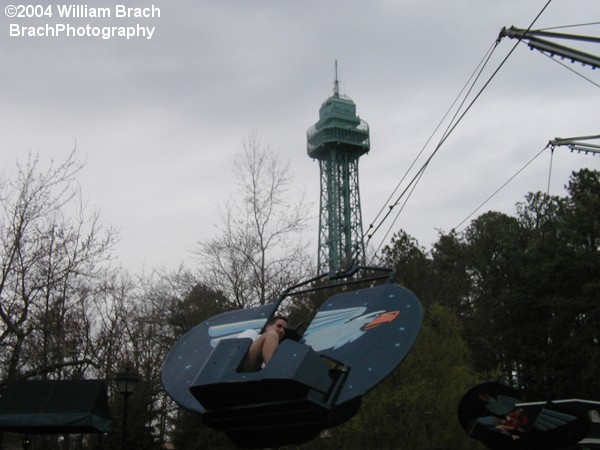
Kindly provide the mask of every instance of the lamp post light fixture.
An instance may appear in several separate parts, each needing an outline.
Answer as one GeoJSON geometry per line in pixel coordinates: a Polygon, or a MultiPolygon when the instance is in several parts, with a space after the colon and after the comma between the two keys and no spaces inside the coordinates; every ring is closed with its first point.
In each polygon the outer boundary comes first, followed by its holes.
{"type": "Polygon", "coordinates": [[[126,447],[128,408],[128,401],[129,397],[134,391],[138,383],[141,379],[141,376],[136,372],[127,367],[126,366],[125,370],[116,374],[115,379],[117,391],[124,397],[123,410],[122,429],[121,442],[121,449],[126,450],[127,446],[126,447]]]}

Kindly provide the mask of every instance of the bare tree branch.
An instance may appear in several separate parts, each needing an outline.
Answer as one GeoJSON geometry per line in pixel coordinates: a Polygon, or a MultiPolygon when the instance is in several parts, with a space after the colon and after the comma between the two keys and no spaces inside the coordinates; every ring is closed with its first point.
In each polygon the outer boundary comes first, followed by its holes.
{"type": "Polygon", "coordinates": [[[309,221],[309,208],[302,195],[291,195],[293,180],[288,162],[284,164],[275,152],[268,146],[261,143],[254,132],[243,141],[241,153],[236,156],[233,168],[238,187],[236,198],[226,203],[219,228],[220,235],[211,240],[200,243],[197,253],[201,262],[205,282],[226,293],[235,307],[239,308],[268,303],[274,300],[284,287],[294,284],[309,273],[309,259],[301,236],[309,221]]]}

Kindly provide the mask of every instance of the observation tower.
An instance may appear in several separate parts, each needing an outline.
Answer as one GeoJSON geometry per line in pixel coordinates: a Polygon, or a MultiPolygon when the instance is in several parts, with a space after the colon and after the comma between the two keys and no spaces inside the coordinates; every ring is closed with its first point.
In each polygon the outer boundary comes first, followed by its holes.
{"type": "Polygon", "coordinates": [[[353,265],[365,265],[365,256],[359,188],[358,162],[360,157],[369,152],[370,148],[368,124],[356,115],[356,104],[349,98],[339,94],[339,86],[336,61],[336,72],[333,95],[323,102],[319,111],[319,121],[307,131],[307,152],[310,157],[319,161],[320,173],[320,198],[318,268],[319,273],[337,271],[348,268],[353,265]]]}

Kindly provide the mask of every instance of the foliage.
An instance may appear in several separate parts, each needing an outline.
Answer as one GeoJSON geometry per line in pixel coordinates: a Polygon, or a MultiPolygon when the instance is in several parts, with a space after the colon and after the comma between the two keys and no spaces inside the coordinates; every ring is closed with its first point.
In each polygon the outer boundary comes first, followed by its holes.
{"type": "Polygon", "coordinates": [[[176,421],[177,426],[172,436],[172,441],[178,450],[201,450],[205,449],[226,450],[231,450],[236,448],[224,434],[214,430],[202,424],[200,415],[183,410],[179,410],[176,421]]]}
{"type": "Polygon", "coordinates": [[[465,313],[465,324],[477,369],[484,372],[499,367],[506,380],[521,388],[533,399],[571,397],[594,398],[595,392],[589,389],[592,373],[598,375],[597,365],[591,365],[599,356],[597,287],[600,280],[599,237],[600,209],[596,208],[600,191],[600,174],[585,169],[572,175],[568,188],[569,197],[552,197],[539,193],[528,195],[525,202],[519,204],[517,218],[489,212],[476,219],[463,234],[469,275],[475,283],[468,300],[469,307],[465,313]]]}
{"type": "Polygon", "coordinates": [[[412,238],[403,232],[398,233],[383,253],[384,263],[393,265],[397,269],[400,282],[413,290],[426,306],[438,302],[456,313],[463,323],[463,336],[471,351],[475,371],[483,375],[497,372],[502,380],[520,389],[532,400],[570,397],[595,398],[598,386],[600,349],[598,288],[600,281],[600,173],[584,169],[572,175],[567,187],[567,197],[552,197],[540,192],[529,194],[517,207],[516,216],[491,211],[476,217],[462,233],[441,234],[429,254],[412,238]]]}

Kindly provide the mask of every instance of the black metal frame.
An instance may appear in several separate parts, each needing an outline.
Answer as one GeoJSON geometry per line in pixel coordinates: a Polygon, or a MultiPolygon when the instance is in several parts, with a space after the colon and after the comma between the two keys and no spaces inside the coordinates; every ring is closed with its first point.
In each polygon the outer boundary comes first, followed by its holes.
{"type": "Polygon", "coordinates": [[[387,283],[394,283],[396,276],[396,269],[373,266],[355,266],[342,272],[322,274],[297,284],[286,289],[278,298],[275,303],[277,309],[285,298],[307,293],[336,288],[338,287],[354,285],[387,279],[387,283]],[[368,276],[368,277],[352,280],[348,280],[361,270],[386,273],[384,275],[368,276]],[[331,284],[315,286],[297,291],[295,290],[324,279],[326,278],[332,282],[331,284]],[[341,282],[333,283],[337,280],[346,280],[341,282]]]}

